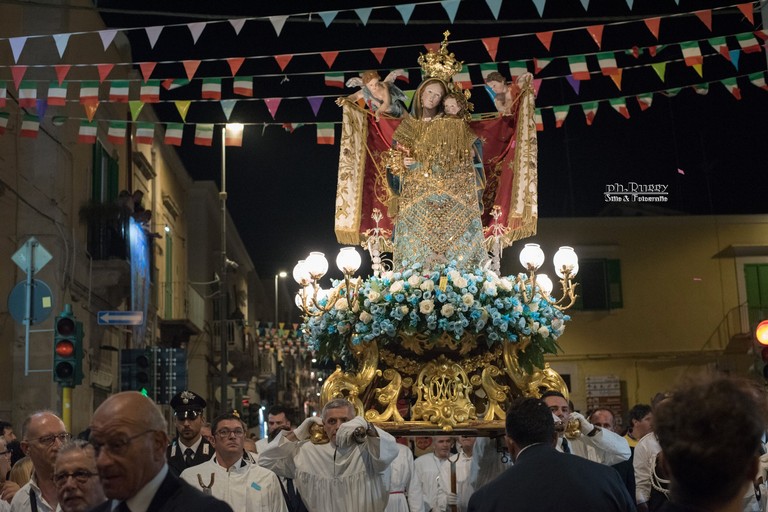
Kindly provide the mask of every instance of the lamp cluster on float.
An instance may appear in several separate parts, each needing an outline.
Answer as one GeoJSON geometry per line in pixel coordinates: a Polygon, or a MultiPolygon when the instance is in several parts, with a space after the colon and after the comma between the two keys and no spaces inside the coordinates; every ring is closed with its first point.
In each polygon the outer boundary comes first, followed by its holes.
{"type": "Polygon", "coordinates": [[[293,269],[293,278],[301,287],[295,298],[296,305],[305,315],[312,316],[320,315],[333,309],[339,300],[345,299],[349,302],[356,297],[361,282],[361,278],[352,278],[362,264],[361,256],[354,247],[343,247],[336,258],[336,264],[344,277],[344,282],[327,290],[320,287],[319,282],[328,270],[329,264],[323,252],[311,252],[306,259],[299,261],[293,269]]]}
{"type": "Polygon", "coordinates": [[[577,297],[575,293],[577,284],[572,281],[579,271],[578,256],[572,247],[564,246],[559,248],[552,259],[556,275],[559,277],[563,295],[557,300],[551,296],[554,286],[552,280],[545,274],[537,273],[538,269],[542,266],[545,260],[545,254],[538,244],[530,243],[525,245],[519,256],[520,262],[528,273],[526,280],[518,276],[518,282],[524,302],[529,303],[533,298],[537,286],[543,295],[553,302],[553,306],[561,310],[565,310],[573,306],[577,297]],[[530,286],[531,296],[526,291],[526,285],[530,286]]]}

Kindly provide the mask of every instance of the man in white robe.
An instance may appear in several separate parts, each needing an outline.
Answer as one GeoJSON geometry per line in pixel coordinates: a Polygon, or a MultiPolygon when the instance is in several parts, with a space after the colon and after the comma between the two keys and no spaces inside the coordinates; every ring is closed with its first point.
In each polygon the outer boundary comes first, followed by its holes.
{"type": "Polygon", "coordinates": [[[451,460],[455,464],[458,460],[458,454],[452,455],[451,450],[453,438],[449,436],[438,436],[433,439],[434,452],[417,457],[415,463],[416,471],[421,481],[424,494],[425,510],[429,512],[444,512],[448,510],[450,505],[456,505],[461,510],[461,502],[468,503],[468,498],[460,501],[460,496],[464,495],[468,496],[472,493],[469,483],[469,477],[467,473],[464,480],[459,480],[459,471],[456,472],[456,487],[453,491],[451,484],[451,460]]]}
{"type": "Polygon", "coordinates": [[[283,477],[292,478],[308,509],[312,512],[336,512],[340,510],[355,512],[382,512],[386,507],[389,497],[390,485],[388,469],[397,455],[397,444],[391,435],[356,416],[354,406],[346,399],[333,399],[325,405],[322,412],[322,418],[310,417],[292,432],[282,431],[260,455],[259,464],[283,477]],[[330,441],[326,444],[314,444],[308,440],[311,435],[310,428],[313,424],[321,425],[330,441]]]}
{"type": "Polygon", "coordinates": [[[208,461],[186,469],[181,474],[181,478],[196,488],[229,504],[233,510],[253,512],[288,512],[277,475],[271,471],[257,465],[252,455],[244,450],[245,425],[237,415],[227,414],[219,417],[212,424],[213,445],[215,452],[213,457],[208,461]]]}
{"type": "Polygon", "coordinates": [[[386,512],[423,512],[424,509],[423,494],[421,483],[416,473],[413,456],[411,451],[407,446],[397,443],[398,455],[392,463],[390,468],[391,474],[391,480],[389,500],[386,508],[386,512]]]}

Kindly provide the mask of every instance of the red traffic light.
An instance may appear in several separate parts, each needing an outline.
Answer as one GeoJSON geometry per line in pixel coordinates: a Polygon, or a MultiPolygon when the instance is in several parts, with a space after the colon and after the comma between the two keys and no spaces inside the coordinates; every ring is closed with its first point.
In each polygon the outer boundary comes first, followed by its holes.
{"type": "Polygon", "coordinates": [[[67,340],[57,341],[55,348],[55,352],[57,356],[62,357],[70,357],[74,355],[75,349],[74,345],[71,341],[67,340]]]}
{"type": "Polygon", "coordinates": [[[755,330],[755,335],[758,342],[762,345],[768,345],[768,320],[762,320],[757,326],[755,330]]]}

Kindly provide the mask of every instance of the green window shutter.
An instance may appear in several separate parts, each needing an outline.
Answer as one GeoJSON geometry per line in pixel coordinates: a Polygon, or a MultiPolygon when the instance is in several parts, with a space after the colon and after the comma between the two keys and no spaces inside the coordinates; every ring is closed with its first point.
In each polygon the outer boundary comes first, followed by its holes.
{"type": "Polygon", "coordinates": [[[610,309],[618,309],[623,308],[623,299],[621,277],[620,259],[610,259],[606,261],[606,269],[608,281],[609,301],[609,305],[610,309]]]}

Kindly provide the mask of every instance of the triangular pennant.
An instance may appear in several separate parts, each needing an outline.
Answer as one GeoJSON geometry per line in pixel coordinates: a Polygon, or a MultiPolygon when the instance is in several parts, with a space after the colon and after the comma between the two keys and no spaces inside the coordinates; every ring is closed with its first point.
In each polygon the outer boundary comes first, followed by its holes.
{"type": "Polygon", "coordinates": [[[491,37],[487,38],[483,38],[482,41],[492,60],[495,61],[498,48],[499,41],[500,37],[491,37]]]}
{"type": "Polygon", "coordinates": [[[583,7],[586,12],[588,9],[589,4],[589,0],[580,0],[583,7]]]}
{"type": "Polygon", "coordinates": [[[317,144],[324,144],[333,145],[335,141],[335,132],[334,123],[317,123],[317,144]]]}
{"type": "Polygon", "coordinates": [[[151,27],[145,27],[145,31],[147,35],[151,48],[153,49],[159,37],[163,30],[164,26],[153,26],[151,27]]]}
{"type": "Polygon", "coordinates": [[[569,112],[570,105],[557,105],[553,107],[553,111],[555,116],[556,122],[556,128],[561,128],[569,112]]]}
{"type": "Polygon", "coordinates": [[[749,3],[739,4],[736,6],[742,13],[746,17],[750,24],[754,25],[754,21],[753,2],[747,2],[749,3]]]}
{"type": "Polygon", "coordinates": [[[196,44],[201,34],[207,25],[207,22],[194,22],[192,23],[188,23],[187,26],[193,39],[193,44],[196,44]]]}
{"type": "Polygon", "coordinates": [[[307,98],[308,101],[310,105],[315,116],[316,118],[318,113],[318,112],[323,100],[323,96],[312,96],[307,98]]]}
{"type": "Polygon", "coordinates": [[[619,68],[613,73],[609,75],[612,80],[619,90],[621,90],[621,82],[622,78],[623,70],[619,68]]]}
{"type": "Polygon", "coordinates": [[[588,126],[592,125],[597,112],[599,106],[598,102],[588,102],[581,105],[584,113],[586,123],[588,126]]]}
{"type": "Polygon", "coordinates": [[[60,58],[64,58],[63,57],[65,51],[71,34],[67,33],[63,34],[54,34],[53,37],[60,58]]]}
{"type": "Polygon", "coordinates": [[[326,64],[327,64],[328,68],[331,68],[337,57],[339,53],[339,51],[329,51],[325,52],[321,52],[321,55],[326,64]]]}
{"type": "Polygon", "coordinates": [[[400,5],[396,5],[395,7],[400,14],[402,18],[405,25],[407,25],[414,10],[416,4],[402,4],[400,5]]]}
{"type": "Polygon", "coordinates": [[[128,102],[132,121],[136,121],[144,105],[145,104],[141,101],[132,100],[128,102]]]}
{"type": "Polygon", "coordinates": [[[626,0],[627,5],[630,10],[631,11],[633,7],[634,0],[626,0]]]}
{"type": "Polygon", "coordinates": [[[541,78],[535,78],[533,79],[534,97],[537,97],[543,81],[541,78]]]}
{"type": "Polygon", "coordinates": [[[355,9],[355,13],[356,13],[363,24],[363,26],[366,26],[373,9],[369,7],[367,8],[361,8],[355,9]]]}
{"type": "Polygon", "coordinates": [[[245,58],[243,57],[233,57],[226,59],[233,77],[236,75],[241,66],[244,62],[245,58]]]}
{"type": "Polygon", "coordinates": [[[703,64],[693,64],[695,65],[691,66],[697,73],[700,77],[703,77],[703,68],[702,70],[703,64]]]}
{"type": "Polygon", "coordinates": [[[648,53],[651,57],[655,57],[660,50],[664,48],[665,45],[653,45],[647,47],[648,53]]]}
{"type": "Polygon", "coordinates": [[[544,46],[549,52],[551,43],[554,31],[548,31],[544,32],[536,32],[536,36],[538,39],[544,46]]]}
{"type": "Polygon", "coordinates": [[[20,55],[25,45],[28,38],[25,36],[20,37],[14,37],[9,39],[14,59],[14,63],[17,63],[20,55]]]}
{"type": "Polygon", "coordinates": [[[653,99],[653,93],[643,93],[645,94],[640,94],[636,96],[641,111],[644,111],[651,107],[653,99]]]}
{"type": "Polygon", "coordinates": [[[424,45],[425,49],[429,52],[436,52],[438,51],[440,47],[440,43],[439,42],[437,43],[425,43],[424,45]]]}
{"type": "Polygon", "coordinates": [[[736,77],[733,77],[722,80],[721,82],[726,88],[737,100],[741,100],[741,93],[737,81],[736,77]]]}
{"type": "Polygon", "coordinates": [[[186,122],[186,116],[191,104],[191,100],[175,100],[174,103],[182,119],[182,121],[186,122]]]}
{"type": "Polygon", "coordinates": [[[324,23],[326,28],[331,24],[337,15],[339,11],[322,11],[324,12],[319,12],[318,15],[320,16],[324,23]]]}
{"type": "Polygon", "coordinates": [[[14,83],[17,89],[19,88],[21,81],[27,70],[27,66],[21,66],[15,65],[17,66],[11,66],[12,75],[14,83]]]}
{"type": "Polygon", "coordinates": [[[588,26],[586,29],[592,38],[595,42],[599,50],[601,48],[601,44],[604,27],[604,25],[594,25],[592,26],[588,26]]]}
{"type": "Polygon", "coordinates": [[[572,87],[577,95],[579,94],[580,88],[580,80],[576,79],[574,76],[570,75],[566,75],[566,77],[565,77],[567,81],[572,87]]]}
{"type": "Polygon", "coordinates": [[[553,59],[549,58],[534,58],[534,74],[539,74],[541,70],[543,70],[547,65],[551,63],[553,59]]]}
{"type": "Polygon", "coordinates": [[[113,41],[118,31],[114,29],[110,29],[108,30],[103,30],[99,31],[99,35],[101,39],[104,51],[108,50],[107,49],[113,41]]]}
{"type": "Polygon", "coordinates": [[[71,68],[71,65],[67,64],[54,65],[55,71],[59,85],[63,83],[68,73],[71,68]]]}
{"type": "Polygon", "coordinates": [[[708,39],[708,42],[713,49],[721,55],[730,61],[730,56],[728,52],[728,46],[725,37],[716,37],[708,39]]]}
{"type": "Polygon", "coordinates": [[[94,116],[98,108],[99,104],[99,100],[89,100],[82,103],[85,111],[86,117],[89,122],[93,121],[94,116]]]}
{"type": "Polygon", "coordinates": [[[659,36],[660,17],[656,17],[652,18],[648,18],[644,20],[645,24],[653,36],[658,42],[659,36]]]}
{"type": "Polygon", "coordinates": [[[236,105],[238,100],[234,99],[222,99],[220,103],[225,116],[226,120],[229,121],[233,110],[236,105]]]}
{"type": "Polygon", "coordinates": [[[486,3],[491,11],[493,15],[495,20],[498,20],[498,18],[500,11],[502,0],[486,0],[486,3]]]}
{"type": "Polygon", "coordinates": [[[407,90],[409,91],[404,91],[406,98],[406,107],[409,108],[412,102],[415,92],[415,90],[407,90]]]}
{"type": "Polygon", "coordinates": [[[628,110],[626,104],[625,98],[610,98],[609,101],[610,105],[620,114],[627,119],[629,119],[630,115],[628,110]]]}
{"type": "Polygon", "coordinates": [[[666,62],[660,62],[658,63],[651,63],[651,66],[654,70],[661,80],[663,83],[665,79],[665,76],[666,62]]]}
{"type": "Polygon", "coordinates": [[[272,25],[274,30],[276,31],[276,35],[279,37],[285,23],[289,16],[285,15],[283,16],[270,16],[269,19],[272,25]]]}
{"type": "Polygon", "coordinates": [[[768,90],[768,84],[766,84],[765,73],[763,72],[757,72],[759,73],[748,74],[748,78],[752,84],[764,90],[768,90]]]}
{"type": "Polygon", "coordinates": [[[201,62],[200,60],[186,60],[182,61],[185,71],[186,71],[187,79],[191,81],[193,78],[201,62]]]}
{"type": "Polygon", "coordinates": [[[693,88],[696,93],[700,95],[706,95],[709,91],[709,84],[707,83],[699,83],[701,84],[697,84],[693,85],[693,88]]]}
{"type": "Polygon", "coordinates": [[[143,62],[139,64],[141,73],[145,83],[150,79],[151,75],[155,68],[157,63],[155,62],[143,62]]]}
{"type": "Polygon", "coordinates": [[[274,121],[276,112],[280,104],[282,98],[265,98],[264,101],[274,121]]]}
{"type": "Polygon", "coordinates": [[[274,57],[279,66],[281,71],[284,71],[286,67],[292,58],[294,56],[291,54],[285,54],[281,55],[275,55],[274,57]]]}
{"type": "Polygon", "coordinates": [[[35,102],[35,107],[37,114],[40,119],[44,119],[48,104],[47,103],[46,99],[37,99],[35,102]]]}
{"type": "Polygon", "coordinates": [[[546,1],[547,0],[533,0],[534,5],[540,17],[543,17],[543,12],[545,7],[546,1]]]}
{"type": "Polygon", "coordinates": [[[381,64],[382,62],[387,49],[386,47],[380,47],[378,48],[371,48],[371,51],[376,58],[379,63],[381,64]]]}
{"type": "Polygon", "coordinates": [[[446,12],[451,24],[454,23],[455,17],[461,0],[442,0],[440,3],[446,12]]]}
{"type": "Polygon", "coordinates": [[[239,35],[240,32],[245,23],[246,19],[247,18],[240,18],[236,19],[230,19],[229,21],[234,30],[236,35],[239,35]]]}
{"type": "Polygon", "coordinates": [[[114,64],[110,63],[104,64],[97,64],[97,68],[99,76],[99,82],[102,84],[114,67],[114,64]]]}
{"type": "Polygon", "coordinates": [[[728,51],[729,59],[733,64],[738,71],[739,67],[739,61],[741,53],[741,49],[736,49],[728,51]]]}
{"type": "Polygon", "coordinates": [[[706,10],[695,11],[694,13],[711,32],[712,29],[712,9],[704,9],[706,10]]]}

